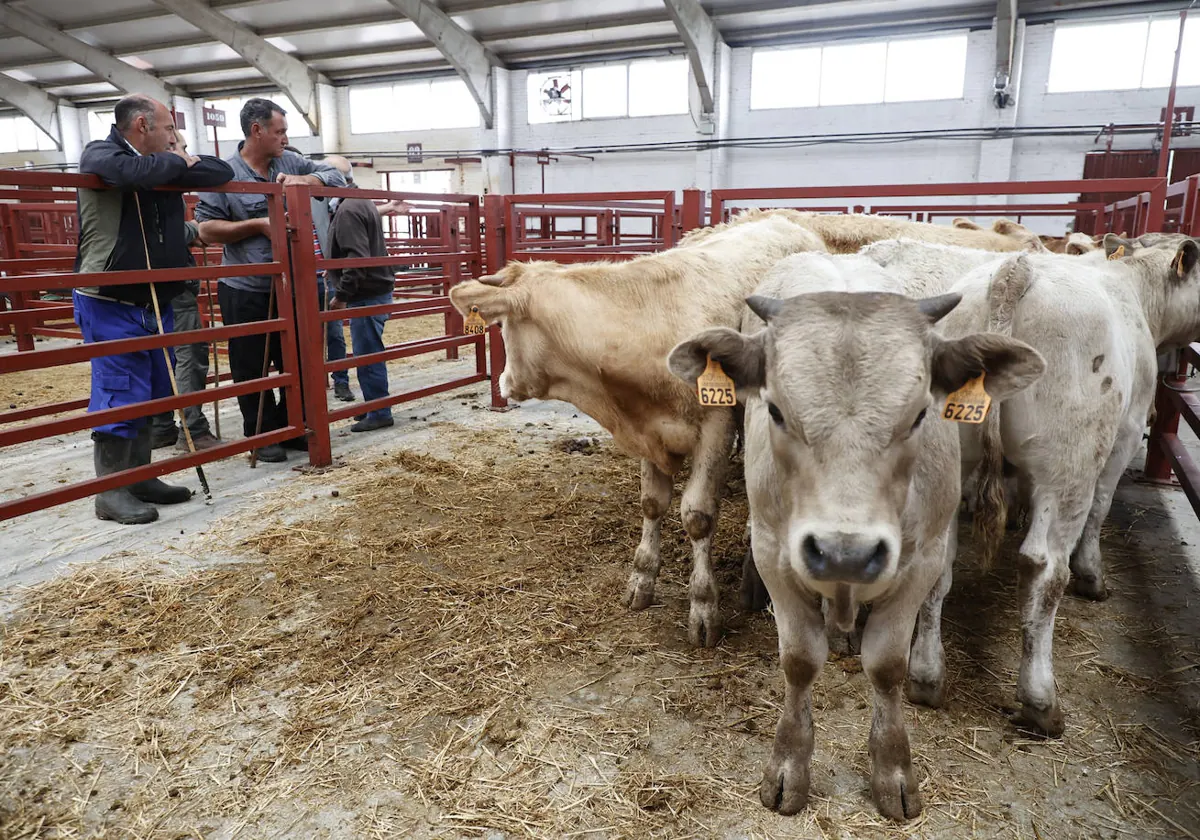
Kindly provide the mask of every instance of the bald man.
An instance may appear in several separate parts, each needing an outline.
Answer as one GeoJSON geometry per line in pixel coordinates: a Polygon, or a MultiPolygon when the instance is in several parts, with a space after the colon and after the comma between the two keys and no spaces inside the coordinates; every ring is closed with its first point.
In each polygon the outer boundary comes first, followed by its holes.
{"type": "MultiPolygon", "coordinates": [[[[80,174],[97,176],[108,189],[78,189],[80,229],[75,273],[86,274],[131,270],[184,268],[190,264],[189,245],[197,226],[185,222],[183,193],[154,191],[163,186],[214,188],[233,179],[232,167],[214,157],[195,157],[172,147],[176,134],[172,114],[164,104],[144,95],[130,95],[119,101],[114,110],[114,125],[107,139],[88,143],[80,157],[80,174]]],[[[88,343],[158,334],[151,284],[98,284],[73,291],[75,319],[88,343]]],[[[101,356],[92,360],[89,413],[172,395],[163,352],[157,349],[101,356]]],[[[93,431],[95,469],[98,477],[151,463],[151,431],[146,417],[97,425],[93,431]]],[[[152,479],[96,495],[94,512],[98,518],[128,524],[151,522],[159,517],[155,504],[173,504],[190,499],[190,490],[152,479]]],[[[169,302],[185,288],[182,281],[155,283],[165,332],[174,328],[169,302]]]]}

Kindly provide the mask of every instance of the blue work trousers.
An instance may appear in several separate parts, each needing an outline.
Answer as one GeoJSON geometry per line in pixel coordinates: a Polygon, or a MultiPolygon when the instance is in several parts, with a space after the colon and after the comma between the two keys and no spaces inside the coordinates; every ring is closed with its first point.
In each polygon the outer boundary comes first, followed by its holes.
{"type": "MultiPolygon", "coordinates": [[[[356,357],[382,351],[384,347],[383,336],[384,327],[388,319],[388,314],[350,317],[350,329],[353,352],[356,357]]],[[[389,396],[387,363],[379,362],[356,367],[357,377],[364,402],[389,396]]],[[[392,303],[392,293],[388,292],[378,296],[348,303],[348,309],[392,303]]],[[[391,406],[368,412],[368,418],[392,419],[391,406]]]]}
{"type": "MultiPolygon", "coordinates": [[[[346,358],[346,346],[343,328],[344,322],[340,320],[325,323],[326,344],[328,353],[328,361],[337,361],[346,358]]],[[[322,271],[318,276],[319,310],[327,311],[329,301],[333,296],[333,290],[326,287],[325,275],[322,271]]],[[[331,374],[332,381],[336,384],[340,383],[349,384],[349,370],[339,370],[331,374]]]]}
{"type": "MultiPolygon", "coordinates": [[[[88,412],[95,412],[168,396],[172,393],[166,362],[161,348],[93,358],[91,362],[91,392],[88,412]]],[[[75,291],[73,295],[75,318],[86,343],[157,335],[156,316],[151,308],[89,297],[75,291]]],[[[149,417],[144,417],[96,426],[94,431],[133,439],[149,417]]],[[[173,332],[173,312],[169,306],[163,310],[163,331],[173,332]]]]}

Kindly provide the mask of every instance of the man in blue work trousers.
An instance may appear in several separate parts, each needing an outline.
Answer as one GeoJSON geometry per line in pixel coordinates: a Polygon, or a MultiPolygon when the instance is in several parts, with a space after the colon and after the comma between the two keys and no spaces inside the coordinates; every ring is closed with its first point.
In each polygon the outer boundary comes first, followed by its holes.
{"type": "MultiPolygon", "coordinates": [[[[74,271],[80,273],[176,268],[189,266],[188,243],[195,237],[196,225],[186,222],[182,192],[153,192],[155,186],[216,187],[233,179],[233,169],[217,158],[170,150],[175,130],[172,114],[163,103],[136,93],[119,101],[114,109],[114,125],[108,139],[90,142],[81,154],[80,174],[97,176],[110,190],[78,189],[79,241],[74,271]]],[[[149,336],[159,332],[152,296],[157,295],[165,332],[174,328],[169,302],[184,290],[184,281],[87,286],[73,291],[75,317],[86,343],[149,336]]],[[[91,363],[91,395],[88,412],[100,411],[172,395],[164,353],[157,349],[95,357],[91,363]]],[[[151,431],[147,417],[96,426],[93,431],[95,471],[98,477],[151,463],[151,431]]],[[[158,518],[157,504],[176,504],[191,498],[188,488],[168,485],[156,478],[96,495],[95,516],[125,524],[148,523],[158,518]]]]}

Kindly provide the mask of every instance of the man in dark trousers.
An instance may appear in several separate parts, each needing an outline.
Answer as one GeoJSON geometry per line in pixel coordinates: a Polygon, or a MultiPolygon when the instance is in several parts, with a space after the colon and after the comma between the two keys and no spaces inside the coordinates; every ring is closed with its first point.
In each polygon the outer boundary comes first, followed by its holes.
{"type": "MultiPolygon", "coordinates": [[[[286,111],[271,100],[253,97],[244,104],[239,117],[244,138],[228,161],[238,181],[344,187],[345,180],[333,167],[285,150],[288,144],[286,111]]],[[[250,193],[203,193],[195,213],[204,241],[224,245],[223,265],[241,265],[273,261],[265,195],[250,193]]],[[[217,291],[224,323],[230,325],[261,321],[277,315],[278,309],[269,313],[271,276],[253,275],[221,278],[217,291]]],[[[283,373],[283,352],[279,333],[271,334],[268,341],[262,334],[229,339],[229,365],[235,383],[262,377],[264,348],[269,346],[269,358],[275,369],[283,373]]],[[[246,437],[288,426],[286,404],[270,390],[238,397],[246,437]],[[261,430],[257,428],[260,399],[263,405],[261,430]]],[[[257,449],[257,459],[266,462],[280,462],[288,459],[282,446],[274,444],[257,449]]],[[[307,449],[307,438],[299,436],[284,443],[288,448],[307,449]]],[[[286,263],[287,254],[277,256],[286,263]]]]}
{"type": "MultiPolygon", "coordinates": [[[[216,187],[233,179],[233,169],[215,157],[196,157],[170,148],[176,128],[167,106],[145,95],[130,95],[118,102],[114,111],[115,124],[107,140],[89,142],[81,155],[80,174],[97,176],[110,190],[78,189],[79,235],[75,273],[181,268],[189,265],[188,245],[197,229],[186,223],[183,193],[152,191],[159,186],[216,187]]],[[[106,285],[78,288],[73,293],[75,318],[87,343],[158,334],[153,298],[157,297],[165,332],[173,330],[173,320],[169,302],[184,289],[183,281],[156,284],[106,285]]],[[[89,413],[172,395],[163,351],[156,349],[98,357],[91,361],[91,393],[89,413]]],[[[151,435],[148,417],[97,426],[93,432],[95,470],[100,477],[151,462],[151,435]]],[[[188,500],[191,491],[153,479],[96,495],[96,517],[128,524],[152,522],[159,516],[154,504],[173,504],[188,500]]]]}
{"type": "MultiPolygon", "coordinates": [[[[336,204],[330,228],[330,259],[386,257],[387,253],[379,209],[370,199],[342,198],[336,204]]],[[[357,308],[392,303],[395,277],[394,267],[330,269],[328,279],[335,291],[330,309],[357,308]]],[[[389,315],[385,314],[351,317],[350,328],[353,352],[358,357],[384,350],[383,331],[389,315]]],[[[387,397],[389,393],[386,363],[378,362],[356,367],[358,381],[365,402],[387,397]]],[[[391,406],[371,410],[359,416],[351,428],[351,432],[366,432],[394,425],[391,406]]],[[[339,156],[329,156],[325,159],[334,164],[345,177],[348,184],[354,186],[350,162],[339,156]]]]}

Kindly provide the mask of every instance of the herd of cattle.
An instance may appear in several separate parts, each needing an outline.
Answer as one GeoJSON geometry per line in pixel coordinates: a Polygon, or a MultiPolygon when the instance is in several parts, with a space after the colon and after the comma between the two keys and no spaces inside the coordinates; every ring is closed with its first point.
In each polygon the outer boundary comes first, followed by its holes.
{"type": "Polygon", "coordinates": [[[640,458],[643,528],[625,598],[632,610],[651,605],[660,561],[660,532],[676,473],[691,459],[680,515],[693,547],[688,635],[694,645],[716,645],[722,629],[710,549],[737,426],[742,423],[751,551],[744,569],[743,600],[759,607],[773,601],[786,688],[783,709],[759,793],[764,806],[791,815],[807,804],[813,740],[809,691],[827,656],[829,637],[852,631],[861,605],[871,605],[861,636],[861,659],[876,696],[869,745],[872,795],[881,814],[901,821],[922,811],[902,708],[902,688],[913,702],[937,707],[946,695],[940,611],[951,584],[962,487],[974,486],[968,500],[985,557],[994,557],[1014,503],[1028,514],[1018,561],[1023,644],[1017,691],[1022,725],[1053,737],[1063,734],[1064,716],[1056,694],[1052,649],[1055,614],[1071,574],[1076,592],[1097,600],[1107,596],[1098,539],[1119,479],[1136,450],[1151,411],[1159,352],[1200,335],[1200,246],[1183,236],[1040,239],[1016,223],[1001,221],[986,231],[962,219],[945,227],[878,217],[775,211],[747,211],[728,223],[692,232],[668,251],[620,263],[517,263],[451,291],[454,307],[500,325],[508,354],[500,388],[508,398],[568,401],[606,427],[622,449],[640,458]],[[713,374],[732,382],[738,406],[701,406],[696,383],[713,374]]]}

